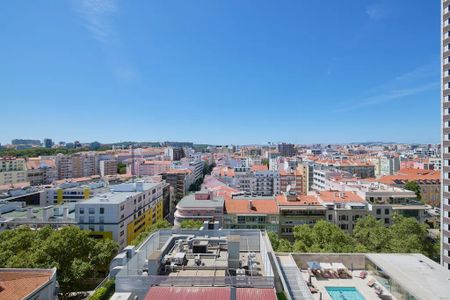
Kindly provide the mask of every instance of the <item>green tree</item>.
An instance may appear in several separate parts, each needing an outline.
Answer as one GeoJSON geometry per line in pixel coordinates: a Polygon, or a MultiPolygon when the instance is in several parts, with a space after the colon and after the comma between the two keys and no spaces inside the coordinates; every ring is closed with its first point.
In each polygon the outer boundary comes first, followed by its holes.
{"type": "Polygon", "coordinates": [[[333,252],[338,253],[351,252],[355,252],[357,244],[355,240],[347,233],[342,230],[334,224],[320,219],[312,228],[307,225],[301,225],[294,227],[294,236],[297,241],[301,241],[305,250],[309,252],[333,252]]]}
{"type": "Polygon", "coordinates": [[[408,190],[413,191],[416,195],[417,199],[421,200],[421,189],[417,181],[409,181],[405,184],[404,188],[408,190]]]}
{"type": "Polygon", "coordinates": [[[274,251],[278,251],[277,250],[279,246],[279,238],[277,234],[277,233],[270,231],[266,233],[267,234],[271,243],[272,247],[274,251]]]}
{"type": "Polygon", "coordinates": [[[172,227],[172,225],[166,220],[159,220],[154,223],[155,224],[150,225],[147,229],[142,232],[133,240],[131,244],[136,246],[140,244],[151,234],[159,229],[167,229],[172,227]]]}
{"type": "Polygon", "coordinates": [[[276,251],[281,252],[292,252],[293,250],[292,244],[286,239],[280,239],[279,242],[279,244],[276,251]]]}
{"type": "Polygon", "coordinates": [[[203,222],[199,220],[185,220],[181,222],[180,226],[184,229],[198,229],[203,226],[203,222]]]}
{"type": "Polygon", "coordinates": [[[402,216],[396,215],[393,220],[393,224],[390,228],[391,238],[389,242],[390,251],[398,253],[421,253],[426,254],[427,242],[429,242],[427,238],[428,234],[426,225],[420,223],[414,218],[407,218],[402,216]]]}
{"type": "Polygon", "coordinates": [[[359,219],[353,231],[353,235],[356,241],[365,247],[368,252],[390,252],[390,247],[389,242],[391,237],[390,234],[390,230],[383,224],[381,220],[376,220],[376,218],[370,215],[359,219]]]}
{"type": "Polygon", "coordinates": [[[125,164],[121,162],[119,162],[117,166],[117,170],[118,174],[126,174],[126,164],[125,164]]]}
{"type": "Polygon", "coordinates": [[[86,279],[94,277],[99,273],[104,273],[108,268],[109,263],[117,253],[119,247],[118,244],[110,240],[98,240],[94,239],[89,236],[89,231],[82,230],[75,226],[68,226],[58,230],[52,230],[49,226],[37,231],[24,226],[14,230],[7,230],[0,233],[0,267],[25,268],[57,268],[57,276],[60,287],[62,298],[66,298],[70,292],[79,291],[83,289],[86,279]]]}

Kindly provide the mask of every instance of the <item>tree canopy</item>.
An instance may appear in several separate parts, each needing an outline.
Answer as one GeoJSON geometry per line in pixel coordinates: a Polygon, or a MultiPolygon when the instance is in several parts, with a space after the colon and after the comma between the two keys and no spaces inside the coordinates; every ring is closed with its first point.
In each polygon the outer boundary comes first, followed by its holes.
{"type": "Polygon", "coordinates": [[[0,232],[0,268],[57,268],[57,276],[60,287],[60,291],[63,296],[71,292],[82,290],[86,279],[95,277],[99,273],[103,274],[107,273],[110,261],[117,254],[119,247],[115,241],[111,240],[100,240],[94,239],[89,236],[89,231],[82,230],[75,226],[70,226],[64,227],[59,230],[54,230],[49,227],[45,227],[39,230],[31,230],[29,227],[23,226],[13,230],[7,230],[0,232]]]}
{"type": "Polygon", "coordinates": [[[173,226],[166,220],[158,220],[153,224],[149,226],[134,239],[131,244],[136,245],[136,246],[143,242],[148,236],[159,229],[165,229],[170,228],[173,226]]]}
{"type": "Polygon", "coordinates": [[[305,225],[301,225],[294,227],[294,240],[291,242],[285,239],[281,239],[274,233],[268,232],[274,250],[280,252],[319,252],[342,253],[359,253],[364,252],[381,253],[385,252],[396,253],[421,253],[435,260],[439,260],[439,248],[437,242],[432,240],[428,235],[427,226],[418,222],[415,218],[408,218],[397,215],[393,218],[393,223],[390,227],[386,227],[382,221],[377,220],[371,215],[359,219],[353,231],[352,235],[342,230],[334,224],[323,220],[319,221],[313,226],[305,225]]]}
{"type": "Polygon", "coordinates": [[[408,181],[404,186],[405,189],[415,192],[417,199],[421,200],[421,189],[417,181],[408,181]]]}
{"type": "Polygon", "coordinates": [[[194,220],[185,220],[181,222],[180,227],[186,229],[198,229],[203,226],[203,222],[199,220],[198,221],[194,220]]]}

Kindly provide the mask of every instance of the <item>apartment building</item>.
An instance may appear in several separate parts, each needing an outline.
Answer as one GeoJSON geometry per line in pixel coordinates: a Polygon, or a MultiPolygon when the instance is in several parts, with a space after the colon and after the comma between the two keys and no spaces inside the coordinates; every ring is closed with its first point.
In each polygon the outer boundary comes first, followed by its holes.
{"type": "Polygon", "coordinates": [[[335,182],[344,179],[351,179],[354,177],[351,173],[334,169],[313,169],[313,183],[312,190],[323,191],[332,189],[336,189],[336,185],[335,182]]]}
{"type": "Polygon", "coordinates": [[[194,177],[192,171],[188,169],[172,169],[163,173],[162,172],[162,177],[169,185],[173,187],[174,191],[174,196],[176,200],[182,199],[188,192],[190,186],[194,181],[194,177]]]}
{"type": "Polygon", "coordinates": [[[50,184],[57,179],[57,170],[56,165],[54,159],[44,159],[39,157],[37,158],[27,158],[26,161],[27,177],[27,181],[33,186],[37,185],[50,184]]]}
{"type": "Polygon", "coordinates": [[[304,192],[304,194],[307,194],[309,190],[310,191],[312,190],[313,182],[313,172],[314,170],[313,165],[306,162],[299,164],[297,168],[298,173],[301,177],[302,183],[302,189],[304,192]]]}
{"type": "Polygon", "coordinates": [[[0,158],[0,185],[10,185],[25,182],[27,178],[26,165],[25,159],[19,158],[8,157],[0,158]]]}
{"type": "Polygon", "coordinates": [[[329,168],[337,169],[343,171],[349,172],[359,178],[370,178],[375,177],[375,167],[373,164],[357,160],[343,159],[335,160],[319,160],[315,162],[314,169],[329,168]]]}
{"type": "Polygon", "coordinates": [[[361,197],[354,192],[332,191],[322,191],[317,193],[317,197],[319,202],[326,207],[326,220],[335,224],[340,228],[349,232],[352,233],[358,219],[368,214],[367,203],[364,198],[361,197]]]}
{"type": "Polygon", "coordinates": [[[277,196],[276,199],[279,210],[279,237],[291,240],[293,239],[293,230],[295,226],[302,225],[308,225],[313,226],[317,221],[326,219],[326,207],[320,203],[315,195],[300,195],[293,192],[286,193],[283,193],[277,196]]]}
{"type": "MultiPolygon", "coordinates": [[[[156,175],[161,174],[171,169],[172,162],[171,161],[149,160],[136,160],[134,164],[135,165],[134,170],[134,175],[139,176],[152,176],[156,175]]],[[[131,175],[131,163],[127,165],[127,173],[131,175]]]]}
{"type": "Polygon", "coordinates": [[[57,154],[55,158],[56,165],[58,177],[58,179],[66,179],[84,177],[98,175],[99,171],[99,162],[97,154],[94,152],[87,152],[85,153],[77,153],[70,155],[57,154]]]}
{"type": "Polygon", "coordinates": [[[55,158],[55,160],[57,171],[57,178],[60,179],[68,179],[73,178],[72,165],[73,167],[71,156],[61,154],[57,154],[55,158]]]}
{"type": "Polygon", "coordinates": [[[82,229],[87,229],[92,231],[92,236],[99,238],[111,238],[118,242],[122,249],[129,244],[143,231],[149,226],[157,221],[164,219],[163,210],[163,192],[164,182],[137,182],[135,183],[127,183],[110,186],[111,191],[88,199],[84,201],[75,203],[75,219],[78,225],[82,229]]]}
{"type": "Polygon", "coordinates": [[[392,175],[399,171],[400,169],[400,158],[398,157],[390,157],[384,156],[380,158],[380,176],[392,175]]]}
{"type": "Polygon", "coordinates": [[[105,177],[103,176],[113,175],[117,175],[118,162],[114,159],[110,160],[100,160],[99,163],[99,168],[100,176],[105,177]]]}
{"type": "Polygon", "coordinates": [[[224,198],[222,197],[214,196],[212,191],[203,190],[193,194],[189,194],[181,199],[176,206],[176,210],[174,214],[174,225],[180,225],[182,221],[189,220],[210,221],[218,221],[221,228],[223,223],[224,205],[224,198]]]}
{"type": "Polygon", "coordinates": [[[421,198],[425,203],[436,207],[440,207],[441,185],[441,172],[437,170],[406,169],[402,169],[394,175],[384,176],[378,179],[379,182],[397,187],[403,188],[407,182],[415,181],[419,185],[421,194],[421,198]]]}
{"type": "Polygon", "coordinates": [[[280,193],[280,175],[278,171],[270,171],[265,167],[260,165],[258,166],[252,166],[251,170],[250,187],[250,192],[253,194],[263,196],[272,196],[280,193]]]}
{"type": "Polygon", "coordinates": [[[98,175],[98,157],[95,152],[89,152],[87,153],[77,153],[72,155],[72,174],[74,178],[91,176],[98,175]]]}
{"type": "Polygon", "coordinates": [[[296,153],[295,149],[295,145],[294,144],[284,143],[280,143],[282,144],[278,144],[278,151],[282,156],[289,157],[294,156],[296,153]]]}
{"type": "Polygon", "coordinates": [[[302,176],[300,172],[296,170],[291,170],[287,171],[281,170],[280,172],[279,170],[280,186],[280,193],[292,191],[299,195],[302,194],[306,194],[306,191],[304,189],[303,180],[302,176]]]}
{"type": "Polygon", "coordinates": [[[278,232],[279,228],[279,215],[276,200],[274,196],[249,196],[238,195],[225,198],[224,228],[233,229],[262,229],[275,232],[278,232]]]}

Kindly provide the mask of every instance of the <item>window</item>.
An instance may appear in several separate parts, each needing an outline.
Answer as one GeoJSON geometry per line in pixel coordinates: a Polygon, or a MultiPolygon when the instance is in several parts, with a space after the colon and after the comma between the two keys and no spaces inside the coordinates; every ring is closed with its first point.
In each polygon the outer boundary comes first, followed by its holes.
{"type": "Polygon", "coordinates": [[[104,214],[105,208],[101,207],[100,210],[100,214],[104,214]]]}
{"type": "Polygon", "coordinates": [[[385,215],[389,215],[389,213],[390,213],[388,208],[386,208],[385,211],[385,215]]]}
{"type": "Polygon", "coordinates": [[[104,229],[104,225],[100,225],[99,227],[99,231],[102,231],[103,233],[104,229]]]}
{"type": "Polygon", "coordinates": [[[242,224],[245,223],[245,216],[238,216],[237,220],[238,222],[238,224],[242,224]]]}
{"type": "Polygon", "coordinates": [[[89,230],[91,231],[95,231],[95,226],[93,225],[89,225],[89,230]]]}
{"type": "Polygon", "coordinates": [[[89,208],[89,214],[95,214],[95,208],[89,208]]]}
{"type": "Polygon", "coordinates": [[[93,216],[89,216],[89,223],[95,223],[95,217],[93,216]]]}
{"type": "Polygon", "coordinates": [[[99,223],[104,223],[104,216],[100,216],[99,219],[99,223]]]}
{"type": "Polygon", "coordinates": [[[124,235],[124,231],[123,230],[120,232],[120,236],[123,236],[124,235]]]}
{"type": "Polygon", "coordinates": [[[390,219],[389,218],[385,218],[384,221],[385,224],[389,224],[390,223],[390,219]]]}
{"type": "Polygon", "coordinates": [[[328,215],[328,220],[332,221],[333,220],[333,216],[331,215],[332,214],[328,215]]]}
{"type": "Polygon", "coordinates": [[[80,216],[79,219],[79,223],[84,223],[84,216],[80,216]]]}
{"type": "Polygon", "coordinates": [[[80,214],[84,214],[84,208],[79,208],[79,212],[80,214]]]}
{"type": "Polygon", "coordinates": [[[380,215],[381,213],[381,209],[377,209],[376,212],[377,215],[380,215]]]}

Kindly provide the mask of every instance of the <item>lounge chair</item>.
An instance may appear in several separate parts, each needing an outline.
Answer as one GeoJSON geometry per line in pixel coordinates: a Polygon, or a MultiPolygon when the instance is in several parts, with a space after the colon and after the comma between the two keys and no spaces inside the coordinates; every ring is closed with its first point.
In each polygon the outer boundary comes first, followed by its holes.
{"type": "Polygon", "coordinates": [[[318,289],[312,286],[309,287],[311,293],[314,293],[312,294],[317,293],[320,291],[318,289]]]}
{"type": "Polygon", "coordinates": [[[376,280],[372,279],[366,284],[370,287],[374,287],[375,283],[375,281],[376,280]]]}
{"type": "Polygon", "coordinates": [[[367,272],[365,271],[361,271],[359,275],[359,276],[361,279],[365,279],[367,276],[367,272]]]}

